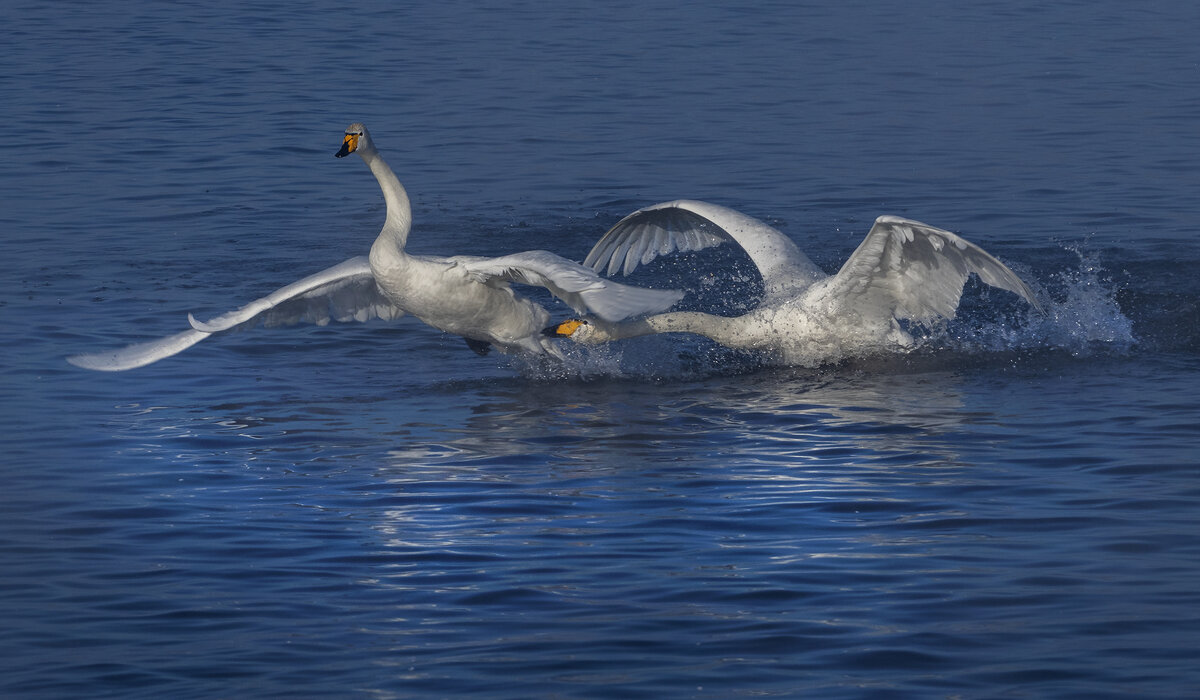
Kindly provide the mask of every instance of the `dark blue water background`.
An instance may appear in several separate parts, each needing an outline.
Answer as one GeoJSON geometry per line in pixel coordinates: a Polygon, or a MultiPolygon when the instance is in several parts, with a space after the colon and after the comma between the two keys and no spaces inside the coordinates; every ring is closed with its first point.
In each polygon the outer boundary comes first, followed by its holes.
{"type": "MultiPolygon", "coordinates": [[[[0,693],[9,698],[408,697],[1184,697],[1200,688],[1200,243],[1200,5],[1185,2],[815,3],[510,2],[496,3],[8,3],[0,10],[0,111],[9,130],[0,180],[0,343],[6,359],[0,373],[0,693]],[[1002,294],[970,285],[961,316],[910,356],[856,359],[818,369],[778,367],[686,337],[650,338],[584,353],[559,369],[474,353],[418,322],[249,331],[212,340],[154,366],[122,374],[86,373],[62,358],[183,330],[188,311],[207,317],[367,249],[384,216],[377,186],[359,161],[333,159],[345,125],[364,120],[415,201],[415,252],[495,254],[543,247],[579,260],[607,227],[634,208],[677,197],[708,199],[772,221],[829,271],[838,267],[880,213],[905,215],[960,232],[1012,265],[1039,290],[1049,314],[1034,320],[1002,294]]],[[[663,272],[702,281],[710,303],[733,307],[752,298],[756,281],[743,260],[714,251],[663,272]]]]}

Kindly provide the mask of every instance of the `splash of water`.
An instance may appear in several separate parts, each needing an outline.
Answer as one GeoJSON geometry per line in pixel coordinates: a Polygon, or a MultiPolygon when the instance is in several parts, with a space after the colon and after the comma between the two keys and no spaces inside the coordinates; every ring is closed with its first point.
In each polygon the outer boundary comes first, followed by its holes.
{"type": "MultiPolygon", "coordinates": [[[[1075,246],[1067,248],[1079,261],[1076,267],[1058,272],[1045,284],[1024,273],[1043,306],[1043,313],[1028,307],[1005,307],[998,313],[989,313],[990,304],[964,308],[957,317],[921,340],[920,348],[924,350],[947,350],[964,353],[1046,350],[1064,351],[1075,357],[1085,357],[1100,354],[1126,355],[1136,343],[1132,320],[1124,314],[1117,301],[1118,287],[1101,264],[1099,253],[1075,246]]],[[[982,296],[986,301],[996,295],[989,290],[982,296]]]]}
{"type": "Polygon", "coordinates": [[[1077,269],[1059,273],[1058,280],[1065,293],[1061,302],[1051,303],[1040,329],[1046,345],[1066,350],[1076,355],[1086,355],[1098,352],[1123,354],[1128,352],[1136,342],[1132,322],[1122,311],[1116,299],[1118,287],[1100,265],[1098,254],[1075,248],[1073,252],[1079,256],[1080,264],[1077,269]]]}
{"type": "MultiPolygon", "coordinates": [[[[858,366],[896,367],[895,358],[957,358],[961,360],[989,354],[1040,351],[1065,352],[1074,357],[1128,354],[1136,343],[1132,322],[1122,311],[1116,299],[1120,289],[1101,264],[1099,253],[1078,246],[1066,248],[1078,258],[1078,266],[1060,271],[1042,284],[1026,270],[1020,270],[1044,306],[1040,312],[1009,294],[978,283],[970,283],[956,318],[928,328],[907,328],[917,340],[913,347],[884,354],[876,347],[866,349],[847,346],[838,353],[823,347],[819,353],[799,353],[781,342],[780,352],[770,356],[725,348],[703,338],[685,335],[666,335],[638,338],[597,346],[585,346],[563,341],[563,362],[513,357],[513,367],[527,378],[543,380],[621,378],[653,381],[691,379],[716,375],[739,374],[770,366],[826,367],[846,363],[858,366]]],[[[746,295],[734,287],[725,292],[731,300],[745,301],[746,295]]]]}

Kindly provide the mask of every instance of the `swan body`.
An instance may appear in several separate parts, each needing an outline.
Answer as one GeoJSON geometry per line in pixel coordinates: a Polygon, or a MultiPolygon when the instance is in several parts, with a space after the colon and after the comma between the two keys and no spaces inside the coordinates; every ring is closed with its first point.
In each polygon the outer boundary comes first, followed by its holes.
{"type": "Polygon", "coordinates": [[[517,352],[559,355],[553,341],[541,332],[551,318],[544,307],[514,293],[511,283],[544,287],[579,313],[610,322],[667,309],[682,297],[682,292],[633,287],[602,278],[594,270],[546,251],[529,251],[493,258],[466,256],[443,257],[411,255],[404,250],[412,223],[411,205],[405,189],[378,152],[363,124],[348,126],[338,158],[357,152],[374,174],[384,196],[387,211],[384,224],[368,255],[356,257],[293,283],[233,311],[203,322],[189,315],[190,329],[174,335],[112,351],[71,356],[67,361],[84,368],[114,372],[142,366],[178,353],[213,334],[259,323],[270,326],[302,322],[389,320],[410,314],[439,330],[464,337],[471,348],[482,355],[493,346],[506,353],[517,352]]]}
{"type": "Polygon", "coordinates": [[[911,347],[914,341],[899,321],[928,325],[955,315],[967,276],[974,273],[986,284],[1013,292],[1040,310],[1032,290],[1010,269],[982,249],[951,232],[897,216],[880,216],[860,245],[836,274],[827,276],[782,233],[763,222],[730,209],[705,202],[678,200],[641,209],[622,219],[598,241],[583,262],[601,271],[627,273],[665,253],[703,249],[724,243],[736,244],[746,252],[763,277],[765,295],[756,308],[741,316],[726,317],[696,312],[663,313],[625,322],[574,319],[547,330],[549,334],[591,344],[656,333],[689,333],[703,335],[727,347],[775,353],[791,363],[815,364],[857,353],[911,347]]]}

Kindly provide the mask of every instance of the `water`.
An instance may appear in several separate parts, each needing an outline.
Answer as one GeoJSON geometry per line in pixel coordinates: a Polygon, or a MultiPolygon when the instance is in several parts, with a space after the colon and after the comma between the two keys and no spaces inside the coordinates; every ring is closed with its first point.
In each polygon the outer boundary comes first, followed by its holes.
{"type": "MultiPolygon", "coordinates": [[[[0,190],[6,261],[0,279],[4,459],[0,467],[0,690],[5,697],[1008,697],[1188,697],[1200,684],[1200,486],[1200,324],[1195,223],[1200,217],[1200,54],[1196,5],[1101,2],[971,8],[919,2],[882,10],[877,3],[609,3],[585,8],[513,1],[486,8],[441,4],[145,3],[120,13],[90,2],[5,7],[0,107],[12,133],[0,190]],[[970,284],[961,315],[908,356],[855,358],[823,368],[782,367],[689,338],[647,338],[576,355],[564,369],[474,353],[417,322],[250,331],[208,341],[169,361],[114,376],[74,369],[64,356],[181,331],[188,311],[204,318],[367,249],[383,216],[378,190],[362,163],[333,159],[344,126],[362,119],[414,198],[417,252],[494,254],[544,247],[579,260],[605,228],[636,207],[681,196],[714,201],[771,221],[829,271],[841,264],[879,213],[901,214],[960,232],[1016,268],[1041,294],[1049,313],[1031,318],[1002,294],[970,284]]],[[[714,250],[675,269],[708,279],[706,304],[743,305],[756,283],[738,258],[714,250]]]]}

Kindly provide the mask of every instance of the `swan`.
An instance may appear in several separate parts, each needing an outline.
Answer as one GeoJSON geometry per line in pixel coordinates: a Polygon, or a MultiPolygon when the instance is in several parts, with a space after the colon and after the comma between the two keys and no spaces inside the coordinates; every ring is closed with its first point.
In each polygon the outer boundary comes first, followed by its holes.
{"type": "Polygon", "coordinates": [[[973,273],[989,285],[1013,292],[1038,310],[1042,309],[1030,287],[999,260],[954,233],[898,216],[879,216],[864,240],[835,275],[825,275],[786,235],[761,221],[723,206],[692,200],[675,200],[640,209],[620,220],[592,248],[583,263],[610,276],[620,270],[625,275],[661,255],[679,251],[696,251],[729,242],[742,248],[763,278],[764,294],[757,307],[740,316],[727,317],[697,312],[670,312],[624,322],[575,318],[545,329],[548,335],[593,344],[658,333],[688,333],[702,335],[731,348],[773,353],[790,363],[813,365],[867,352],[912,348],[914,341],[901,320],[926,325],[955,315],[967,276],[973,273]]]}
{"type": "Polygon", "coordinates": [[[543,287],[581,314],[590,314],[609,322],[668,309],[684,295],[680,291],[642,289],[604,279],[590,268],[545,251],[528,251],[492,258],[469,256],[440,257],[411,255],[404,251],[412,221],[410,201],[400,181],[380,155],[363,123],[355,123],[346,129],[338,158],[357,152],[375,176],[386,203],[386,220],[368,255],[355,257],[281,288],[238,309],[202,323],[189,313],[190,329],[164,338],[128,346],[119,350],[76,355],[66,359],[74,365],[93,370],[120,371],[143,366],[175,354],[216,333],[257,323],[270,326],[304,322],[391,320],[409,313],[434,328],[463,337],[472,350],[483,355],[493,346],[505,353],[523,352],[561,357],[555,343],[541,332],[552,317],[541,305],[515,294],[510,283],[543,287]]]}

